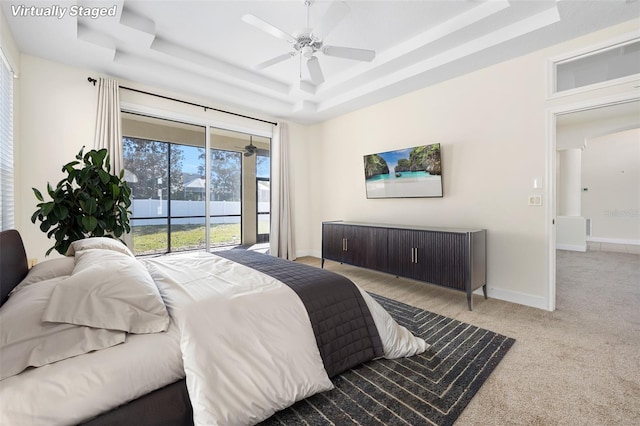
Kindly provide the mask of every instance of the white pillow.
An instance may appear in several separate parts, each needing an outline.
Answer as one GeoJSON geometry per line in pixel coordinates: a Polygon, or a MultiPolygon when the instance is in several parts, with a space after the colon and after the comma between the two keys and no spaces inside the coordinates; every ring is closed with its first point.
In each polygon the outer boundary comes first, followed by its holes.
{"type": "Polygon", "coordinates": [[[74,256],[75,252],[90,249],[96,249],[111,250],[125,254],[134,257],[133,253],[129,249],[124,243],[116,239],[105,237],[91,237],[75,241],[70,245],[66,253],[66,256],[74,256]]]}
{"type": "Polygon", "coordinates": [[[65,257],[45,261],[34,265],[29,271],[27,275],[9,294],[11,296],[24,287],[38,282],[47,280],[58,277],[71,275],[75,265],[75,259],[72,257],[65,257]]]}
{"type": "Polygon", "coordinates": [[[76,264],[71,276],[56,287],[52,294],[48,305],[42,317],[43,321],[68,323],[93,327],[120,330],[140,334],[166,331],[170,321],[168,313],[155,283],[144,265],[133,257],[116,251],[95,249],[84,249],[75,253],[76,264]]]}
{"type": "Polygon", "coordinates": [[[102,349],[125,342],[126,332],[108,330],[58,323],[42,323],[41,318],[53,289],[67,277],[58,277],[27,286],[7,300],[0,310],[0,380],[17,374],[30,366],[37,367],[92,351],[102,349]]]}

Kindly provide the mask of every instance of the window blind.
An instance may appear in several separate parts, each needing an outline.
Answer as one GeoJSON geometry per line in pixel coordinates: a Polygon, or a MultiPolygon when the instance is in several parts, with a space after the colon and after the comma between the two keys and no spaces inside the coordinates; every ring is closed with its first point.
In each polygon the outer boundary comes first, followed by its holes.
{"type": "Polygon", "coordinates": [[[13,73],[7,62],[2,54],[0,54],[2,58],[0,61],[0,230],[6,230],[14,227],[14,178],[13,155],[13,73]]]}

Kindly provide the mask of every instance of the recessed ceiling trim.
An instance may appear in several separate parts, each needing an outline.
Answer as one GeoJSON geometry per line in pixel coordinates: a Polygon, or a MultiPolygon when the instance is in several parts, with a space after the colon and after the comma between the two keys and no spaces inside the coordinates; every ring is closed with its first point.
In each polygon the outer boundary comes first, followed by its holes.
{"type": "Polygon", "coordinates": [[[120,24],[155,37],[156,33],[155,22],[152,20],[131,11],[124,5],[122,9],[120,20],[120,24]]]}
{"type": "Polygon", "coordinates": [[[108,53],[111,60],[113,60],[115,56],[116,52],[116,41],[110,36],[92,29],[79,22],[78,21],[77,28],[77,39],[93,44],[107,50],[108,53]]]}
{"type": "Polygon", "coordinates": [[[291,112],[313,113],[317,112],[317,104],[306,100],[302,100],[302,101],[297,102],[291,112]]]}
{"type": "Polygon", "coordinates": [[[553,7],[534,15],[526,18],[476,39],[449,50],[441,54],[432,57],[368,83],[323,102],[319,103],[319,111],[330,109],[376,90],[387,87],[435,68],[489,48],[523,35],[545,27],[559,21],[560,17],[557,7],[553,7]]]}
{"type": "Polygon", "coordinates": [[[421,33],[378,54],[376,58],[370,63],[361,63],[331,78],[331,80],[320,86],[318,93],[331,89],[348,81],[356,79],[365,72],[381,66],[388,63],[458,31],[468,26],[476,23],[509,7],[509,2],[505,0],[487,1],[441,24],[427,30],[421,33]]]}
{"type": "Polygon", "coordinates": [[[207,72],[214,74],[217,79],[224,81],[239,83],[243,84],[250,83],[256,90],[265,92],[269,91],[278,93],[287,96],[292,88],[288,85],[238,67],[231,64],[214,58],[192,50],[186,47],[158,38],[156,38],[151,45],[150,49],[168,56],[172,58],[176,58],[206,68],[207,72]]]}
{"type": "MultiPolygon", "coordinates": [[[[146,77],[150,80],[143,83],[170,89],[176,80],[192,94],[200,97],[204,96],[232,106],[247,108],[251,111],[258,111],[251,106],[259,104],[260,110],[268,109],[278,114],[282,114],[292,111],[293,103],[279,100],[258,94],[256,92],[223,82],[169,65],[160,63],[153,60],[118,50],[114,62],[121,64],[139,71],[147,69],[163,67],[163,74],[150,74],[146,77]]],[[[134,73],[131,69],[122,77],[135,81],[134,73]]]]}

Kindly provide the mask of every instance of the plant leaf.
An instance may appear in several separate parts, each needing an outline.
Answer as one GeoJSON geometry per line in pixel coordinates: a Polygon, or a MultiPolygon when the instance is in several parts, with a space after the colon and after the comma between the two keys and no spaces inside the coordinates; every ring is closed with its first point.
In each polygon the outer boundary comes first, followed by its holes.
{"type": "Polygon", "coordinates": [[[84,228],[87,232],[92,232],[96,227],[98,223],[97,219],[95,217],[91,216],[85,216],[83,217],[82,218],[82,224],[84,228]]]}
{"type": "Polygon", "coordinates": [[[93,164],[98,167],[103,168],[103,164],[106,156],[107,156],[107,149],[104,149],[104,148],[97,151],[93,150],[87,153],[87,155],[91,157],[93,164]]]}
{"type": "Polygon", "coordinates": [[[88,215],[93,215],[97,210],[97,204],[95,199],[90,197],[88,197],[88,198],[84,200],[80,200],[79,203],[83,211],[88,215]]]}
{"type": "Polygon", "coordinates": [[[64,205],[60,204],[56,204],[53,209],[53,211],[58,220],[63,220],[67,218],[69,212],[67,208],[64,205]]]}
{"type": "Polygon", "coordinates": [[[85,147],[84,145],[76,156],[76,159],[79,160],[83,160],[83,151],[85,147]]]}
{"type": "Polygon", "coordinates": [[[44,201],[43,197],[41,193],[38,189],[34,188],[32,188],[33,191],[35,196],[39,201],[44,202],[44,201]]]}
{"type": "Polygon", "coordinates": [[[119,186],[115,184],[111,184],[111,190],[112,198],[117,199],[119,196],[121,191],[119,186]]]}
{"type": "Polygon", "coordinates": [[[100,169],[98,170],[98,174],[102,183],[103,184],[107,184],[111,179],[111,175],[105,171],[100,169]]]}
{"type": "Polygon", "coordinates": [[[41,212],[44,216],[48,216],[51,212],[53,209],[55,205],[56,204],[52,202],[48,202],[43,204],[40,210],[41,210],[41,212]]]}

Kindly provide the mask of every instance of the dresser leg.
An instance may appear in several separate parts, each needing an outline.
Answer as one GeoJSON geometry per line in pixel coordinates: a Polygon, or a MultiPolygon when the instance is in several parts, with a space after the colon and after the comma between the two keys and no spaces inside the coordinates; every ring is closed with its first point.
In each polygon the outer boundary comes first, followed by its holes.
{"type": "Polygon", "coordinates": [[[482,289],[483,289],[484,298],[487,299],[487,285],[485,285],[487,284],[483,285],[482,289]]]}
{"type": "Polygon", "coordinates": [[[323,258],[322,257],[321,264],[321,268],[324,268],[325,259],[323,258]]]}
{"type": "Polygon", "coordinates": [[[467,292],[467,298],[469,311],[472,311],[472,292],[468,291],[470,292],[467,292]]]}

